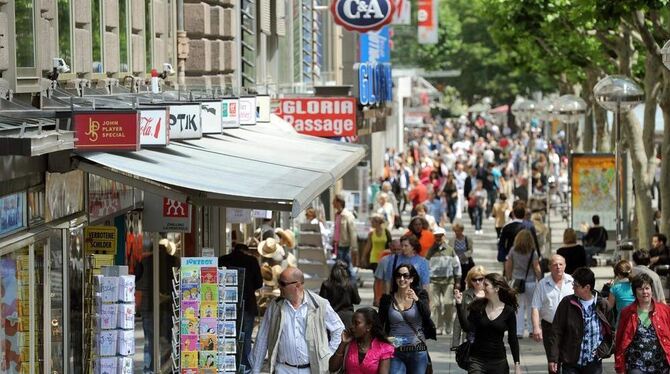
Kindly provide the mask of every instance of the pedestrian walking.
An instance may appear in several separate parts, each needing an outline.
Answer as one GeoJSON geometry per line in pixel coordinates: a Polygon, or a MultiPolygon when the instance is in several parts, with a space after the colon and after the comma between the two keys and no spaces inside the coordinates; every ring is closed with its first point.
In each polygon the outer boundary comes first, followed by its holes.
{"type": "Polygon", "coordinates": [[[458,190],[453,174],[447,174],[445,185],[443,191],[446,201],[446,214],[448,218],[450,223],[453,223],[457,213],[458,199],[458,190]]]}
{"type": "Polygon", "coordinates": [[[497,258],[499,262],[505,262],[508,254],[512,246],[517,233],[524,229],[530,230],[536,245],[536,248],[539,248],[536,232],[533,223],[530,221],[525,219],[526,213],[526,204],[522,201],[517,200],[512,205],[512,213],[513,219],[508,222],[502,229],[498,242],[497,249],[498,251],[497,258]]]}
{"type": "Polygon", "coordinates": [[[390,373],[422,374],[426,372],[429,360],[425,339],[436,339],[436,333],[435,326],[430,318],[429,297],[427,292],[421,286],[419,275],[413,265],[406,263],[401,263],[392,274],[394,280],[390,293],[383,296],[380,301],[379,314],[381,322],[395,347],[394,357],[391,361],[390,373]]]}
{"type": "Polygon", "coordinates": [[[451,247],[445,237],[445,230],[439,226],[434,232],[436,243],[429,251],[426,258],[429,262],[430,268],[430,296],[431,316],[437,328],[438,335],[444,334],[451,335],[454,314],[453,291],[455,284],[460,284],[461,272],[461,268],[459,260],[452,246],[451,247]]]}
{"type": "Polygon", "coordinates": [[[588,267],[579,267],[572,273],[574,294],[564,297],[557,307],[552,326],[554,335],[549,354],[549,368],[551,373],[557,373],[560,365],[563,374],[602,374],[602,359],[612,355],[614,337],[610,323],[611,313],[607,302],[598,295],[594,293],[595,275],[588,267]]]}
{"type": "Polygon", "coordinates": [[[361,304],[361,299],[356,284],[350,278],[347,269],[347,264],[339,259],[332,267],[329,278],[322,283],[320,290],[319,295],[328,301],[335,312],[336,312],[346,328],[350,327],[355,304],[361,304]]]}
{"type": "Polygon", "coordinates": [[[477,170],[475,167],[471,167],[469,173],[464,182],[464,197],[467,202],[467,211],[469,215],[471,223],[474,227],[475,223],[475,211],[476,201],[473,197],[471,199],[472,193],[476,188],[477,184],[477,170]]]}
{"type": "Polygon", "coordinates": [[[482,180],[477,180],[476,187],[473,191],[470,192],[469,198],[474,200],[474,206],[473,210],[474,218],[475,234],[483,234],[482,226],[482,222],[484,218],[485,211],[487,204],[488,195],[487,191],[483,188],[483,184],[482,180]]]}
{"type": "Polygon", "coordinates": [[[577,243],[577,236],[575,230],[571,228],[566,228],[563,235],[563,246],[557,250],[557,253],[565,258],[566,262],[566,267],[565,272],[572,275],[572,274],[576,268],[587,266],[585,249],[582,245],[577,243]]]}
{"type": "Polygon", "coordinates": [[[531,221],[536,232],[536,236],[538,241],[538,246],[539,252],[543,258],[548,259],[552,256],[550,247],[546,244],[551,241],[550,235],[549,228],[544,224],[542,214],[538,213],[533,213],[531,216],[531,221]]]}
{"type": "Polygon", "coordinates": [[[494,224],[495,222],[496,237],[499,238],[507,219],[507,215],[506,212],[508,208],[507,195],[502,192],[498,197],[498,199],[493,206],[492,211],[492,215],[495,219],[494,224]]]}
{"type": "MultiPolygon", "coordinates": [[[[411,219],[408,228],[404,235],[412,235],[416,237],[419,241],[420,245],[420,249],[418,253],[423,257],[425,257],[429,249],[433,246],[435,242],[435,238],[432,232],[429,228],[429,225],[426,219],[420,216],[416,216],[411,219]]],[[[417,210],[422,212],[425,214],[424,206],[420,204],[417,210]]]]}
{"type": "Polygon", "coordinates": [[[387,249],[389,249],[392,238],[390,231],[386,228],[384,218],[378,214],[371,215],[370,221],[372,228],[369,233],[365,246],[362,252],[361,261],[361,266],[375,271],[383,253],[387,249]]]}
{"type": "Polygon", "coordinates": [[[505,332],[508,332],[508,342],[514,361],[515,374],[521,374],[519,355],[519,343],[516,334],[516,320],[515,313],[518,305],[515,291],[510,288],[502,275],[495,273],[489,273],[484,278],[484,298],[475,300],[470,304],[467,318],[462,304],[464,295],[458,290],[453,291],[458,317],[463,330],[474,333],[474,339],[470,351],[470,358],[467,371],[471,373],[498,374],[509,373],[509,366],[503,341],[505,332]]]}
{"type": "Polygon", "coordinates": [[[574,293],[573,288],[573,279],[571,275],[565,273],[565,259],[559,255],[552,255],[549,260],[549,267],[550,273],[543,278],[538,284],[533,294],[532,305],[532,309],[533,339],[537,342],[542,341],[547,359],[549,359],[549,354],[554,337],[552,326],[557,307],[563,298],[574,293]]]}
{"type": "Polygon", "coordinates": [[[616,334],[615,369],[617,373],[646,374],[670,374],[670,329],[670,306],[654,302],[652,288],[653,280],[647,275],[643,273],[633,278],[631,283],[635,293],[635,301],[622,310],[616,334]]]}
{"type": "Polygon", "coordinates": [[[386,285],[385,289],[387,294],[391,290],[395,281],[393,274],[396,269],[403,263],[410,264],[416,269],[419,277],[418,282],[425,290],[429,290],[430,278],[430,272],[429,263],[424,257],[420,256],[418,251],[421,251],[421,246],[418,240],[414,235],[408,234],[400,238],[401,249],[401,253],[389,258],[384,280],[386,285]]]}
{"type": "Polygon", "coordinates": [[[376,311],[370,307],[358,309],[354,313],[350,328],[343,331],[340,345],[329,361],[329,372],[337,372],[342,369],[345,374],[389,374],[391,361],[394,355],[395,348],[389,341],[384,331],[376,311]]]}
{"type": "Polygon", "coordinates": [[[635,264],[632,271],[633,276],[643,273],[647,274],[652,279],[653,283],[652,288],[654,300],[660,303],[666,304],[664,289],[659,275],[654,271],[649,268],[650,260],[649,252],[638,250],[633,253],[632,257],[635,264]]]}
{"type": "Polygon", "coordinates": [[[608,303],[610,308],[616,308],[616,316],[615,323],[619,321],[621,312],[624,308],[632,303],[636,299],[631,286],[632,270],[632,266],[628,260],[621,260],[613,267],[615,278],[610,287],[608,298],[608,303]]]}
{"type": "Polygon", "coordinates": [[[338,194],[334,198],[332,204],[335,210],[335,215],[333,235],[333,247],[336,252],[337,259],[343,261],[348,264],[349,273],[352,278],[356,278],[352,262],[352,255],[358,252],[358,242],[355,224],[354,216],[345,206],[345,201],[343,196],[338,194]]]}
{"type": "MultiPolygon", "coordinates": [[[[486,270],[481,264],[470,269],[465,277],[465,281],[467,288],[462,292],[463,298],[462,305],[463,303],[463,309],[466,314],[466,318],[469,311],[469,306],[471,302],[478,298],[482,298],[485,296],[484,289],[484,277],[486,274],[486,270]]],[[[458,347],[466,339],[466,333],[463,332],[458,318],[455,318],[453,326],[452,343],[452,348],[458,347]]]]}
{"type": "Polygon", "coordinates": [[[396,254],[401,254],[402,250],[402,246],[399,239],[393,239],[390,245],[390,249],[387,255],[382,255],[382,256],[374,273],[373,296],[373,306],[378,307],[381,296],[386,292],[385,281],[387,277],[387,272],[392,270],[390,268],[393,260],[397,260],[396,254]]]}
{"type": "Polygon", "coordinates": [[[517,234],[512,249],[508,255],[505,265],[505,273],[512,283],[512,286],[517,293],[519,306],[516,312],[516,334],[518,338],[523,338],[526,327],[531,331],[531,309],[533,294],[535,290],[537,281],[542,278],[542,273],[540,269],[538,252],[535,248],[533,239],[530,231],[524,229],[517,234]]]}
{"type": "Polygon", "coordinates": [[[327,300],[304,288],[304,275],[298,268],[288,267],[280,275],[278,280],[282,296],[269,303],[257,334],[251,358],[252,374],[259,374],[266,354],[269,360],[269,372],[277,374],[328,374],[329,359],[339,346],[344,325],[327,300]]]}
{"type": "MultiPolygon", "coordinates": [[[[457,256],[461,265],[461,274],[467,274],[472,267],[475,266],[473,258],[473,243],[472,239],[464,235],[464,226],[458,221],[452,225],[452,230],[454,233],[453,246],[457,256]]],[[[464,291],[465,287],[465,280],[461,278],[459,289],[464,291]]]]}
{"type": "Polygon", "coordinates": [[[384,192],[380,192],[377,196],[378,209],[377,209],[376,213],[381,215],[383,217],[384,221],[390,228],[394,227],[395,217],[395,212],[392,204],[389,199],[389,195],[384,192]]]}

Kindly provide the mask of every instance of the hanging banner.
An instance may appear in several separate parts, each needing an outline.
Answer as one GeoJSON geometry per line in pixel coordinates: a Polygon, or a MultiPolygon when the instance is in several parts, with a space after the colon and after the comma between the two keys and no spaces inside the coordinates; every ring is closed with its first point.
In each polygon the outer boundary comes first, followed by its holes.
{"type": "Polygon", "coordinates": [[[394,0],[396,10],[393,17],[392,24],[397,25],[411,25],[411,0],[394,0]]]}
{"type": "Polygon", "coordinates": [[[280,104],[275,114],[282,118],[292,125],[295,130],[299,133],[315,136],[324,137],[333,137],[352,136],[356,135],[356,99],[347,97],[329,97],[317,98],[312,97],[308,98],[285,98],[279,99],[280,104]]]}
{"type": "Polygon", "coordinates": [[[360,62],[390,63],[390,28],[387,25],[378,31],[373,31],[366,33],[360,35],[359,40],[360,62]]]}
{"type": "Polygon", "coordinates": [[[152,232],[191,232],[191,224],[192,208],[190,204],[172,199],[145,192],[144,195],[144,230],[152,232]]]}
{"type": "Polygon", "coordinates": [[[200,104],[201,112],[201,118],[202,130],[203,134],[207,134],[212,133],[220,134],[222,130],[222,115],[221,117],[222,106],[221,101],[213,101],[203,102],[200,104]]]}
{"type": "Polygon", "coordinates": [[[335,23],[350,31],[364,32],[377,30],[391,22],[395,12],[394,0],[333,0],[331,4],[331,10],[335,23]]]}
{"type": "Polygon", "coordinates": [[[271,114],[270,107],[271,107],[270,102],[270,95],[260,95],[256,97],[256,111],[257,115],[256,119],[258,123],[270,123],[270,115],[271,114]]]}
{"type": "Polygon", "coordinates": [[[256,125],[256,96],[248,96],[246,97],[240,97],[239,102],[239,121],[240,125],[256,125]]]}
{"type": "Polygon", "coordinates": [[[116,252],[118,236],[117,228],[113,226],[89,226],[84,228],[84,249],[86,253],[105,252],[105,253],[116,252]]]}
{"type": "Polygon", "coordinates": [[[74,125],[76,138],[75,143],[75,150],[104,151],[135,151],[139,150],[139,119],[138,112],[134,111],[122,111],[109,112],[98,111],[94,112],[77,112],[72,115],[72,121],[74,125]]]}
{"type": "Polygon", "coordinates": [[[231,128],[237,128],[240,126],[239,111],[239,99],[236,98],[232,99],[222,99],[222,110],[221,114],[222,118],[222,129],[231,128]]]}
{"type": "Polygon", "coordinates": [[[201,115],[200,104],[189,104],[187,105],[171,105],[169,108],[169,113],[170,139],[197,139],[202,137],[201,115]]]}
{"type": "Polygon", "coordinates": [[[169,115],[167,109],[154,109],[148,110],[144,109],[140,111],[140,144],[143,146],[165,146],[169,144],[168,128],[168,117],[169,115]]]}
{"type": "Polygon", "coordinates": [[[421,44],[436,44],[438,41],[438,6],[439,0],[419,0],[417,16],[418,20],[418,42],[421,44]]]}

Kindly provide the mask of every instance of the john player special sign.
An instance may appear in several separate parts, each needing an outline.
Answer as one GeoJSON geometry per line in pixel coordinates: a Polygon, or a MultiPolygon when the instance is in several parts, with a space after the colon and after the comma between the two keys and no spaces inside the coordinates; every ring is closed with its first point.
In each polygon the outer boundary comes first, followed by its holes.
{"type": "Polygon", "coordinates": [[[98,112],[77,112],[72,115],[72,120],[74,125],[76,137],[75,146],[75,150],[106,151],[138,151],[140,146],[139,137],[139,119],[138,112],[134,111],[112,112],[98,112]]]}

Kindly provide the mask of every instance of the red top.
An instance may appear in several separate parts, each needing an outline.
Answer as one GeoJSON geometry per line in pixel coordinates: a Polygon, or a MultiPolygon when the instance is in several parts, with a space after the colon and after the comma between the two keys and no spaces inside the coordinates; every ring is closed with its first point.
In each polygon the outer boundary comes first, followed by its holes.
{"type": "MultiPolygon", "coordinates": [[[[637,300],[622,310],[616,332],[615,351],[615,369],[617,373],[625,373],[626,365],[625,353],[636,333],[638,326],[638,321],[637,310],[639,305],[637,300]]],[[[654,327],[658,340],[666,355],[666,360],[670,363],[670,306],[658,303],[652,300],[652,306],[649,314],[651,322],[654,327]]]]}
{"type": "Polygon", "coordinates": [[[358,347],[355,339],[350,342],[344,364],[346,374],[377,374],[380,363],[383,360],[393,358],[395,349],[393,345],[374,338],[371,343],[371,346],[365,355],[362,363],[359,363],[358,356],[358,347]]]}
{"type": "Polygon", "coordinates": [[[409,198],[414,206],[415,206],[424,202],[429,199],[428,198],[428,192],[426,186],[422,183],[418,183],[409,193],[409,198]]]}

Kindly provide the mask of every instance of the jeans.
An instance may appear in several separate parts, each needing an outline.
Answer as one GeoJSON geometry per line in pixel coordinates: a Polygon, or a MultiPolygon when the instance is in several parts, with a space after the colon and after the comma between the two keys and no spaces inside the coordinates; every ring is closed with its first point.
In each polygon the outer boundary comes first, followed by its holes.
{"type": "Polygon", "coordinates": [[[473,209],[474,211],[474,221],[475,229],[477,230],[481,230],[483,217],[483,208],[479,206],[477,206],[473,209]]]}
{"type": "Polygon", "coordinates": [[[252,335],[254,324],[255,314],[245,311],[243,316],[244,320],[243,321],[242,330],[244,334],[244,343],[243,350],[241,358],[241,364],[245,366],[245,374],[251,373],[251,366],[249,360],[249,356],[251,352],[251,347],[252,335]]]}
{"type": "Polygon", "coordinates": [[[445,334],[449,334],[452,329],[452,325],[454,317],[454,304],[453,295],[454,281],[453,277],[445,278],[431,278],[430,285],[430,306],[432,319],[438,330],[445,329],[445,334]]]}
{"type": "Polygon", "coordinates": [[[427,351],[401,352],[396,351],[391,361],[389,372],[395,374],[425,374],[428,363],[428,355],[427,351]]]}
{"type": "Polygon", "coordinates": [[[337,260],[343,260],[346,264],[347,262],[350,279],[354,280],[355,278],[355,272],[352,264],[352,260],[350,248],[349,246],[338,246],[337,253],[337,260]]]}
{"type": "Polygon", "coordinates": [[[509,365],[506,358],[498,360],[486,360],[480,359],[476,357],[470,357],[470,363],[467,370],[468,374],[509,374],[509,365]]]}
{"type": "Polygon", "coordinates": [[[564,363],[561,364],[561,374],[602,374],[602,360],[597,360],[590,363],[585,366],[572,365],[564,363]]]}
{"type": "Polygon", "coordinates": [[[452,198],[451,198],[447,200],[447,216],[449,219],[450,223],[454,223],[453,222],[456,216],[457,208],[457,203],[456,199],[452,198]]]}
{"type": "Polygon", "coordinates": [[[518,300],[519,304],[516,314],[516,324],[517,336],[521,336],[524,335],[524,330],[528,325],[528,331],[532,333],[531,311],[531,307],[533,295],[534,291],[536,287],[536,281],[530,282],[525,282],[525,293],[517,295],[518,300]]]}
{"type": "Polygon", "coordinates": [[[153,358],[153,314],[149,311],[145,312],[142,312],[142,323],[144,335],[144,373],[154,373],[152,358],[153,358]]]}

